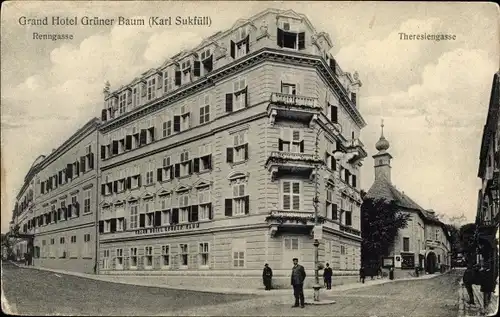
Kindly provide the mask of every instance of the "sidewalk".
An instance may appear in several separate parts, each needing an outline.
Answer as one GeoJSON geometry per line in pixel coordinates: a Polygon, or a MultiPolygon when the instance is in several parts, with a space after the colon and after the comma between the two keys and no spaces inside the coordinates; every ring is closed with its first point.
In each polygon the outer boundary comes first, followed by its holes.
{"type": "MultiPolygon", "coordinates": [[[[22,264],[11,262],[13,264],[22,268],[34,269],[91,279],[109,282],[150,287],[155,287],[172,289],[224,294],[246,294],[255,295],[278,296],[289,296],[293,289],[274,289],[270,291],[266,291],[263,289],[221,288],[208,288],[188,286],[181,286],[167,285],[161,280],[154,276],[97,275],[53,269],[30,266],[26,266],[22,264]]],[[[403,278],[395,280],[391,280],[387,278],[370,280],[370,279],[365,280],[365,283],[355,283],[333,286],[331,290],[327,290],[323,289],[320,291],[322,300],[333,300],[327,295],[338,295],[339,292],[367,287],[400,281],[417,280],[429,279],[442,275],[439,273],[429,275],[424,275],[420,277],[403,278]]],[[[305,297],[309,298],[313,297],[313,289],[305,289],[304,292],[305,297]]]]}
{"type": "Polygon", "coordinates": [[[497,310],[499,297],[497,292],[493,293],[491,297],[491,302],[489,306],[485,309],[483,301],[483,294],[480,290],[480,285],[473,285],[473,290],[475,305],[468,304],[469,297],[465,288],[461,280],[459,291],[459,312],[458,316],[461,317],[487,316],[494,316],[497,310]]]}

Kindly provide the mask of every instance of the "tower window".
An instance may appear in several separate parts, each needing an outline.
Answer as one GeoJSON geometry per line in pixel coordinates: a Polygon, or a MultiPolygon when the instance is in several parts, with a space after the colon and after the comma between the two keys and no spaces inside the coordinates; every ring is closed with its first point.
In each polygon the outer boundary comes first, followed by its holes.
{"type": "Polygon", "coordinates": [[[381,159],[379,159],[379,165],[382,165],[383,164],[383,160],[381,159]]]}

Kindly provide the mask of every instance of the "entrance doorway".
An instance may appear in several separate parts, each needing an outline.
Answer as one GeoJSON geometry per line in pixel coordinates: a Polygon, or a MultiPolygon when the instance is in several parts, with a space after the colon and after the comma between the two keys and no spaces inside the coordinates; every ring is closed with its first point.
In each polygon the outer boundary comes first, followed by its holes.
{"type": "Polygon", "coordinates": [[[429,252],[427,256],[426,267],[426,271],[430,274],[434,274],[436,271],[436,266],[437,260],[436,256],[434,252],[429,252]]]}

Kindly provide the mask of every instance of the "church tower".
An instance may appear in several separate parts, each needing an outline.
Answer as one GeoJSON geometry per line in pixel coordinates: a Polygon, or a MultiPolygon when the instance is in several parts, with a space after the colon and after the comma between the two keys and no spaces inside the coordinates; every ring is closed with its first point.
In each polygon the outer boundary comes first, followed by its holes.
{"type": "Polygon", "coordinates": [[[389,142],[385,138],[383,132],[384,125],[382,118],[381,129],[381,136],[375,147],[378,151],[378,153],[372,156],[374,158],[375,180],[376,181],[381,178],[385,178],[391,184],[391,167],[390,165],[392,157],[387,151],[390,146],[389,142]]]}

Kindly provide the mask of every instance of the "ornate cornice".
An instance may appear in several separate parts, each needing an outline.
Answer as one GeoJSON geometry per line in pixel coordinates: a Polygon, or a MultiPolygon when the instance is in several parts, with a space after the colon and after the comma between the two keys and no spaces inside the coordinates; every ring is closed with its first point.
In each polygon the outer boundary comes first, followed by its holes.
{"type": "Polygon", "coordinates": [[[321,76],[337,95],[342,106],[346,110],[357,125],[361,128],[367,125],[357,109],[350,100],[345,89],[321,56],[311,55],[297,52],[285,51],[269,48],[263,48],[240,59],[234,61],[184,87],[170,93],[159,99],[151,101],[132,112],[121,116],[101,125],[100,130],[105,133],[134,121],[159,110],[177,101],[190,96],[208,87],[212,86],[219,81],[265,62],[269,61],[288,65],[305,66],[316,68],[321,76]]]}

